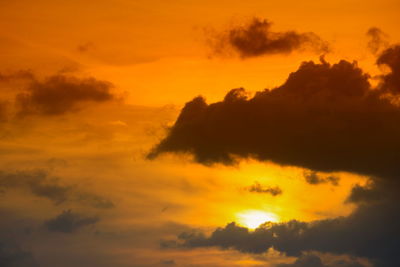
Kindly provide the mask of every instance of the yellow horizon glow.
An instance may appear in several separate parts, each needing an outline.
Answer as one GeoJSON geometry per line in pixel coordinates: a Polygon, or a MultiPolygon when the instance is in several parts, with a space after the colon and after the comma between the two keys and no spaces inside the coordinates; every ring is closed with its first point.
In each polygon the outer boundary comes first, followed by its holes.
{"type": "Polygon", "coordinates": [[[262,224],[268,222],[278,222],[279,220],[278,216],[276,214],[259,210],[248,210],[237,214],[237,217],[239,221],[239,223],[245,226],[250,229],[255,229],[261,225],[262,224]]]}

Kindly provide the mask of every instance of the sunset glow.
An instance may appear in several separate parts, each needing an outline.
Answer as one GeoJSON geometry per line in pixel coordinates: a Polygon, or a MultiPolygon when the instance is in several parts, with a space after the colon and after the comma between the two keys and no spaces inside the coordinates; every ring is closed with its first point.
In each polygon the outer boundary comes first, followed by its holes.
{"type": "Polygon", "coordinates": [[[250,229],[254,229],[261,225],[261,224],[269,222],[279,222],[278,217],[274,214],[268,212],[253,210],[248,210],[250,211],[245,211],[237,215],[239,222],[250,229]]]}
{"type": "Polygon", "coordinates": [[[0,0],[0,267],[399,267],[400,229],[400,60],[399,0],[279,0],[189,0],[0,0]]]}

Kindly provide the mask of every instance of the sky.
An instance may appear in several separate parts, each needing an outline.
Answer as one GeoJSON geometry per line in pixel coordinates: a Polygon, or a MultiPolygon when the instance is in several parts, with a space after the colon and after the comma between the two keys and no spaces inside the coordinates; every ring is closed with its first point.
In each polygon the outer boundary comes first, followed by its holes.
{"type": "Polygon", "coordinates": [[[398,27],[400,4],[397,0],[284,1],[134,0],[92,1],[0,0],[0,266],[9,267],[233,267],[396,267],[400,265],[399,197],[400,105],[400,34],[398,27]]]}

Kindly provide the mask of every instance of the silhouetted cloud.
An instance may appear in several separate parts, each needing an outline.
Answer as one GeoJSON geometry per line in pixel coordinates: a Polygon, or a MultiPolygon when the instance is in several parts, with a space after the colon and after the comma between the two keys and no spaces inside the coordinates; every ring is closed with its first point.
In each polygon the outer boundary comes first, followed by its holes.
{"type": "Polygon", "coordinates": [[[99,217],[93,217],[82,215],[77,213],[73,213],[70,209],[66,211],[64,211],[56,217],[45,222],[46,228],[50,231],[67,233],[71,233],[76,231],[87,226],[93,225],[99,221],[99,217]]]}
{"type": "Polygon", "coordinates": [[[16,96],[16,102],[19,108],[19,114],[22,115],[36,114],[49,115],[59,115],[68,112],[76,111],[81,108],[80,104],[91,102],[101,102],[110,101],[116,97],[111,92],[112,84],[108,82],[97,80],[94,78],[83,78],[83,79],[60,74],[51,76],[42,81],[35,79],[32,80],[24,91],[16,96]]]}
{"type": "MultiPolygon", "coordinates": [[[[348,216],[308,222],[303,222],[295,220],[287,222],[275,223],[267,222],[253,231],[241,226],[231,223],[222,228],[217,229],[209,236],[198,230],[191,230],[183,232],[174,240],[164,240],[161,244],[161,248],[181,248],[218,247],[224,249],[234,249],[244,253],[261,254],[272,248],[289,256],[294,256],[300,258],[292,266],[309,266],[310,262],[302,258],[304,254],[312,251],[337,255],[347,255],[369,259],[375,266],[384,267],[395,267],[400,265],[397,249],[400,245],[400,230],[398,226],[400,219],[400,208],[398,204],[400,200],[399,187],[399,180],[374,179],[364,186],[356,185],[353,189],[347,201],[358,205],[356,209],[348,216]]],[[[337,266],[361,266],[356,262],[334,261],[337,266]]],[[[315,256],[312,262],[319,264],[315,256]]],[[[323,267],[332,265],[323,263],[323,267]]]]}
{"type": "Polygon", "coordinates": [[[400,45],[396,45],[398,46],[393,46],[383,51],[378,58],[377,63],[381,65],[385,65],[389,67],[391,72],[389,74],[381,76],[383,81],[380,85],[381,90],[392,94],[397,96],[400,92],[400,45]]]}
{"type": "Polygon", "coordinates": [[[52,200],[57,205],[58,205],[66,201],[74,201],[97,208],[111,208],[115,206],[110,200],[90,193],[78,191],[75,187],[61,184],[58,178],[49,176],[47,172],[43,170],[6,172],[0,170],[0,189],[24,189],[29,191],[34,195],[52,200]]]}
{"type": "Polygon", "coordinates": [[[344,61],[331,65],[321,59],[321,63],[304,62],[296,72],[291,73],[285,83],[277,88],[256,93],[251,99],[243,88],[231,90],[223,101],[208,105],[202,97],[198,97],[187,103],[165,139],[160,142],[147,157],[153,158],[164,152],[192,153],[196,162],[208,165],[215,163],[233,164],[242,158],[253,158],[263,161],[272,161],[279,164],[303,167],[312,170],[305,178],[311,183],[336,182],[336,178],[321,177],[316,172],[346,171],[370,176],[370,182],[363,186],[355,185],[346,202],[357,204],[356,208],[349,216],[309,222],[294,221],[278,223],[267,223],[253,231],[232,223],[223,228],[219,228],[210,235],[199,232],[184,232],[174,240],[162,241],[162,247],[219,247],[223,249],[233,249],[246,253],[263,253],[272,248],[289,256],[300,257],[294,266],[301,266],[308,263],[326,267],[315,258],[301,259],[303,254],[312,251],[367,258],[380,267],[400,267],[400,259],[397,252],[400,245],[400,209],[399,205],[400,171],[398,163],[400,147],[400,108],[398,104],[400,85],[400,46],[393,46],[381,52],[376,64],[384,64],[392,71],[382,76],[380,84],[374,89],[368,81],[369,75],[365,73],[354,63],[344,61]]]}
{"type": "Polygon", "coordinates": [[[28,252],[23,250],[18,246],[14,244],[1,241],[0,244],[0,266],[5,267],[39,267],[39,265],[33,257],[31,253],[28,252]]]}
{"type": "Polygon", "coordinates": [[[377,203],[385,201],[389,197],[395,200],[395,195],[398,194],[395,189],[393,190],[392,186],[397,186],[397,184],[388,183],[384,181],[380,180],[378,181],[370,180],[367,184],[363,186],[356,184],[352,189],[349,196],[346,200],[346,203],[365,204],[377,203]]]}
{"type": "Polygon", "coordinates": [[[358,262],[353,260],[336,260],[336,261],[325,264],[324,264],[319,256],[311,254],[307,254],[305,255],[301,255],[294,263],[290,264],[279,264],[275,267],[365,267],[365,266],[358,262]]]}
{"type": "Polygon", "coordinates": [[[258,92],[250,99],[243,88],[231,90],[220,103],[207,104],[203,97],[197,97],[186,104],[168,135],[149,153],[148,158],[154,158],[163,152],[179,152],[192,154],[197,162],[208,165],[213,163],[234,164],[238,159],[251,157],[263,161],[269,160],[282,165],[293,165],[324,172],[345,171],[382,177],[394,177],[400,175],[398,164],[398,151],[400,151],[400,109],[393,101],[398,95],[397,91],[400,74],[400,45],[384,51],[378,60],[378,64],[385,64],[391,68],[392,72],[382,77],[381,89],[372,88],[368,80],[369,75],[363,72],[357,65],[343,60],[332,65],[324,61],[320,63],[304,62],[296,72],[291,73],[284,84],[274,89],[258,92]],[[388,97],[388,90],[392,95],[388,97]]]}
{"type": "Polygon", "coordinates": [[[179,235],[177,240],[170,240],[162,242],[162,247],[166,248],[173,247],[177,248],[218,247],[225,249],[234,249],[241,252],[261,254],[272,248],[289,256],[301,257],[302,253],[313,251],[343,255],[350,255],[369,259],[382,267],[392,267],[399,266],[400,260],[396,249],[400,246],[400,230],[397,225],[400,220],[398,201],[398,196],[394,198],[389,197],[378,203],[374,202],[367,205],[361,205],[349,216],[310,222],[293,221],[280,223],[266,223],[253,231],[230,222],[226,227],[216,229],[209,237],[201,232],[184,232],[179,235]]]}
{"type": "Polygon", "coordinates": [[[372,27],[367,31],[367,35],[370,39],[368,43],[368,47],[373,54],[376,54],[383,49],[387,48],[389,46],[389,42],[387,40],[387,35],[380,29],[376,27],[372,27]]]}
{"type": "Polygon", "coordinates": [[[298,33],[294,31],[280,32],[271,31],[272,23],[266,19],[254,18],[245,25],[239,26],[235,26],[216,36],[211,42],[214,49],[215,53],[219,54],[224,53],[229,49],[233,49],[237,53],[243,58],[274,54],[287,54],[296,50],[311,49],[318,53],[325,53],[329,51],[328,44],[322,40],[319,36],[312,32],[302,33],[298,33]]]}
{"type": "Polygon", "coordinates": [[[258,182],[255,182],[254,184],[247,188],[248,191],[254,193],[262,193],[271,194],[272,196],[276,196],[282,194],[282,192],[281,188],[277,187],[263,186],[258,182]]]}
{"type": "Polygon", "coordinates": [[[321,177],[317,172],[313,171],[305,171],[303,175],[307,183],[314,185],[316,185],[326,183],[330,183],[335,186],[337,186],[338,185],[340,180],[339,177],[334,176],[330,175],[326,177],[321,177]]]}

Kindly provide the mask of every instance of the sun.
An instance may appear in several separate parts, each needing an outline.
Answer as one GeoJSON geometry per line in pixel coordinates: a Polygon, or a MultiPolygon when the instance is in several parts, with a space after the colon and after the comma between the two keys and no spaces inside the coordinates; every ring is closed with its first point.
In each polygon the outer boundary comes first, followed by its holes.
{"type": "Polygon", "coordinates": [[[238,218],[240,224],[242,224],[248,228],[251,229],[255,229],[262,224],[266,222],[278,222],[278,216],[275,214],[268,212],[257,210],[248,210],[237,214],[237,218],[238,218]]]}

